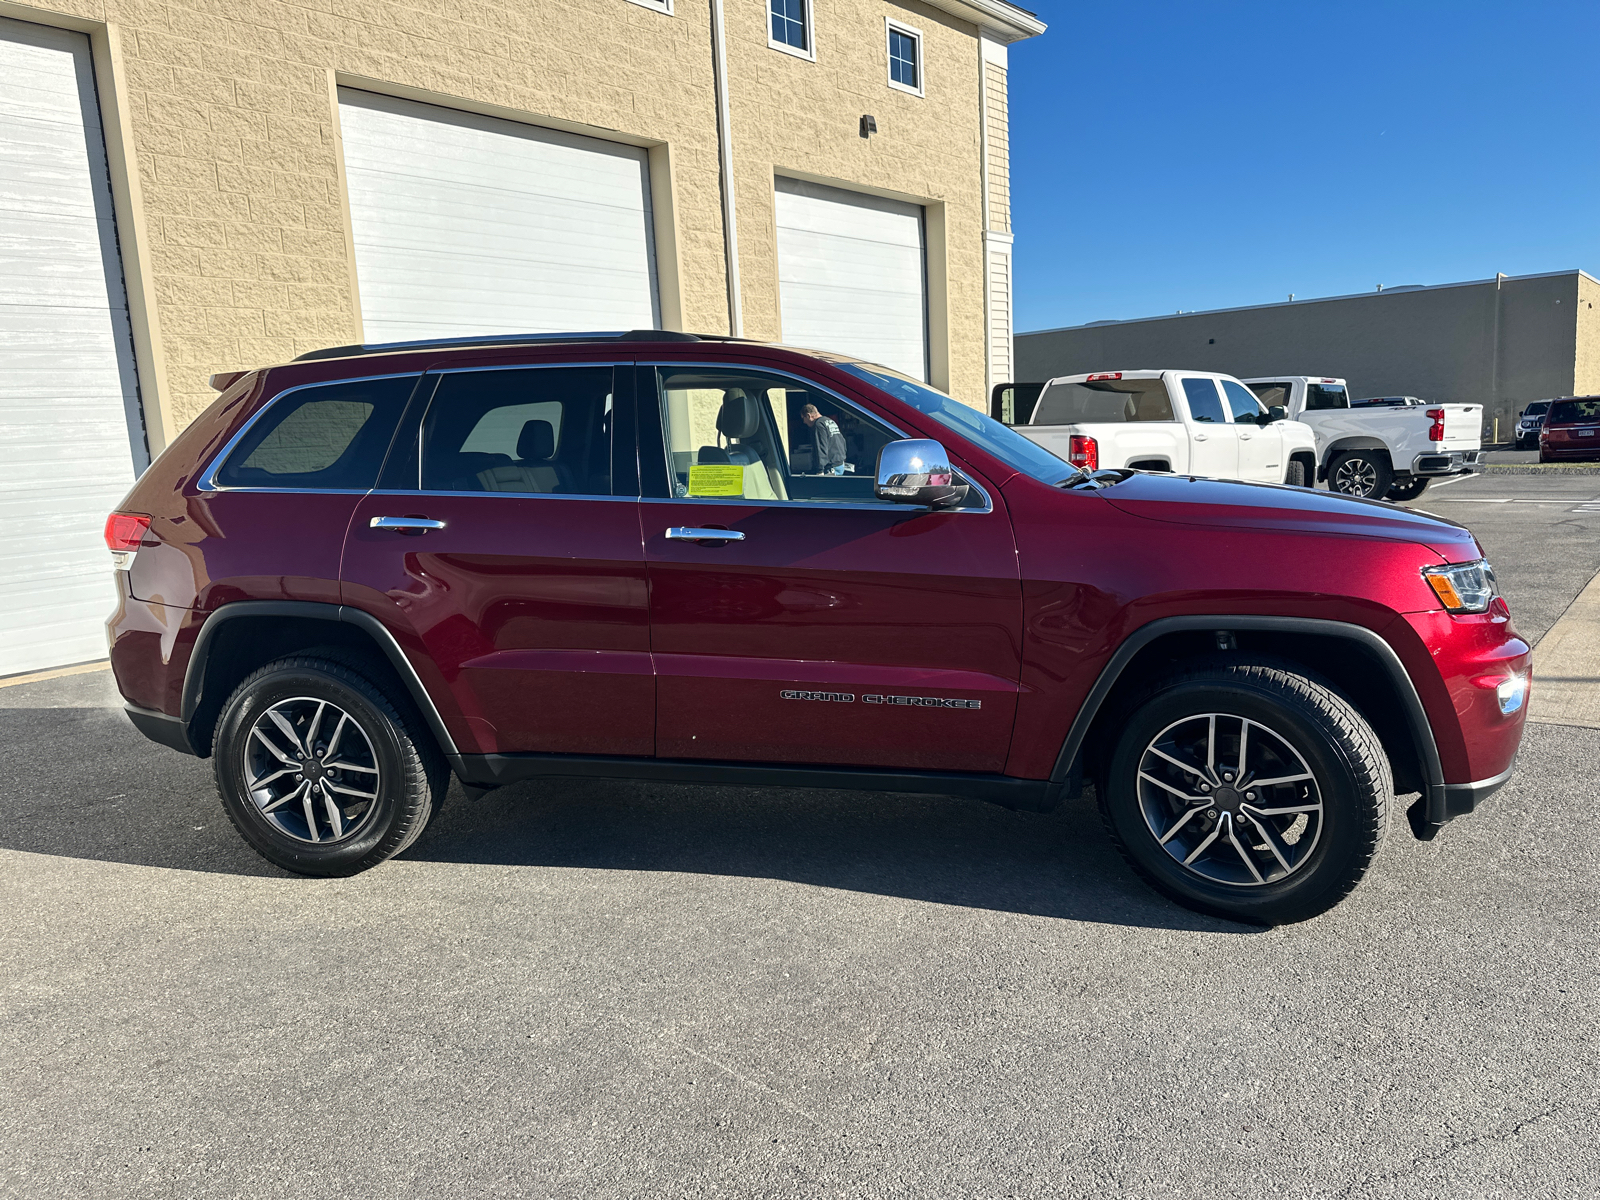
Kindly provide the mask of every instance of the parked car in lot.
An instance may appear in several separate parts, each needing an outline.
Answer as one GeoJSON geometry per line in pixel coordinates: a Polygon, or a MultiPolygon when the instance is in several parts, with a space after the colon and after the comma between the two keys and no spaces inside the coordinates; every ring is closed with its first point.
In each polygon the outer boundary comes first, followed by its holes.
{"type": "Polygon", "coordinates": [[[1318,455],[1317,480],[1326,480],[1331,490],[1366,498],[1408,500],[1420,496],[1433,478],[1470,473],[1480,464],[1482,452],[1482,406],[1474,404],[1412,404],[1413,397],[1374,398],[1352,408],[1345,381],[1341,378],[1273,376],[1244,380],[1264,404],[1284,406],[1289,416],[1310,426],[1315,435],[1318,455]]]}
{"type": "Polygon", "coordinates": [[[1026,424],[1018,424],[1017,431],[1073,464],[1088,469],[1123,468],[1306,486],[1314,482],[1315,444],[1311,430],[1262,405],[1238,379],[1214,373],[1168,370],[1132,370],[1073,375],[1047,381],[1026,424]]]}
{"type": "Polygon", "coordinates": [[[1538,431],[1540,462],[1600,459],[1600,396],[1562,398],[1551,401],[1538,431]]]}
{"type": "Polygon", "coordinates": [[[1422,399],[1412,396],[1390,396],[1386,397],[1373,397],[1356,399],[1351,401],[1351,407],[1357,407],[1379,406],[1386,407],[1421,407],[1425,403],[1422,399]]]}
{"type": "Polygon", "coordinates": [[[1441,518],[1311,490],[1072,466],[987,416],[895,371],[840,356],[710,337],[646,332],[339,347],[216,381],[227,390],[157,458],[106,525],[120,600],[109,622],[111,665],[134,724],[156,742],[211,759],[223,807],[245,840],[273,864],[307,875],[351,875],[407,849],[437,811],[452,773],[474,790],[527,779],[580,776],[950,793],[1045,811],[1091,780],[1109,832],[1137,871],[1178,903],[1250,922],[1294,921],[1328,909],[1358,883],[1379,848],[1396,791],[1421,793],[1406,815],[1423,839],[1476,806],[1510,775],[1522,730],[1530,658],[1472,534],[1441,518]],[[818,475],[793,469],[796,416],[812,409],[856,430],[859,471],[818,475]]]}
{"type": "Polygon", "coordinates": [[[1532,402],[1525,407],[1519,416],[1514,438],[1516,450],[1526,450],[1536,448],[1539,442],[1539,431],[1545,415],[1553,401],[1547,399],[1532,402]]]}

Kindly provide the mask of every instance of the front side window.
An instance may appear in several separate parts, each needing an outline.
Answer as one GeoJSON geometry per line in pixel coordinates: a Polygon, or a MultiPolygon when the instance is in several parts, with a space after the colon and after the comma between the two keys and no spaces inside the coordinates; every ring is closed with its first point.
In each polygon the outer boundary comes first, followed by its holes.
{"type": "Polygon", "coordinates": [[[656,374],[671,495],[680,498],[877,503],[873,488],[879,450],[901,436],[835,396],[790,378],[734,368],[658,368],[656,374]]]}
{"type": "Polygon", "coordinates": [[[452,371],[441,376],[421,429],[421,485],[423,491],[588,495],[611,495],[613,370],[608,366],[452,371]]]}
{"type": "Polygon", "coordinates": [[[770,44],[808,56],[812,53],[809,6],[810,0],[768,0],[770,19],[770,44]]]}
{"type": "Polygon", "coordinates": [[[325,491],[363,491],[373,487],[397,426],[419,376],[404,376],[312,386],[289,392],[274,401],[251,426],[215,474],[215,485],[230,488],[282,488],[325,491]]]}
{"type": "Polygon", "coordinates": [[[1231,381],[1222,381],[1222,386],[1226,396],[1233,423],[1257,425],[1265,410],[1262,405],[1252,393],[1242,385],[1231,381]]]}
{"type": "Polygon", "coordinates": [[[1313,384],[1308,386],[1305,409],[1310,410],[1348,409],[1350,405],[1345,388],[1341,385],[1323,385],[1313,384]]]}
{"type": "Polygon", "coordinates": [[[1207,378],[1185,378],[1182,383],[1192,419],[1197,423],[1216,424],[1229,424],[1229,416],[1224,410],[1215,380],[1207,378]]]}
{"type": "Polygon", "coordinates": [[[1032,422],[1037,425],[1099,424],[1175,420],[1165,383],[1159,378],[1135,378],[1052,383],[1040,394],[1032,422]]]}
{"type": "Polygon", "coordinates": [[[921,34],[914,30],[891,23],[887,25],[889,74],[889,81],[893,87],[920,95],[922,91],[922,59],[921,34]]]}

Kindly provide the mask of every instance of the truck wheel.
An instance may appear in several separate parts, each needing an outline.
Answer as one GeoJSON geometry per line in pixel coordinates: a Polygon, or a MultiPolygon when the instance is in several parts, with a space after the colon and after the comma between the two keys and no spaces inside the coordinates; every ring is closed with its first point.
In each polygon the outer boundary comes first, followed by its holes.
{"type": "Polygon", "coordinates": [[[1403,480],[1393,483],[1388,490],[1387,499],[1394,501],[1406,501],[1416,499],[1425,491],[1430,482],[1430,478],[1425,476],[1410,476],[1403,480]]]}
{"type": "Polygon", "coordinates": [[[1388,492],[1392,479],[1392,471],[1386,457],[1369,451],[1359,450],[1344,452],[1335,456],[1330,463],[1328,473],[1330,490],[1354,496],[1369,498],[1381,498],[1388,492]]]}
{"type": "Polygon", "coordinates": [[[309,876],[353,875],[398,854],[420,836],[436,806],[443,802],[448,776],[441,754],[426,733],[414,730],[381,690],[345,664],[315,657],[291,657],[268,664],[243,680],[223,707],[215,741],[214,776],[226,813],[245,840],[263,857],[286,870],[309,876]]]}
{"type": "Polygon", "coordinates": [[[1284,481],[1287,486],[1302,487],[1307,486],[1307,471],[1305,463],[1300,460],[1291,460],[1287,467],[1284,481]]]}
{"type": "Polygon", "coordinates": [[[1342,900],[1364,876],[1383,838],[1393,786],[1390,767],[1379,738],[1357,711],[1330,688],[1287,663],[1236,660],[1168,678],[1146,695],[1127,719],[1098,792],[1103,820],[1125,858],[1154,889],[1196,911],[1256,924],[1289,923],[1316,916],[1342,900]]]}

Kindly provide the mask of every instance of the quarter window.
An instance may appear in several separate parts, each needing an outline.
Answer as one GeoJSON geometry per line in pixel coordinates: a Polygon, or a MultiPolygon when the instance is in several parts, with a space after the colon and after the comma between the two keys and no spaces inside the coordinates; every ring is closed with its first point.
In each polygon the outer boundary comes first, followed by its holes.
{"type": "Polygon", "coordinates": [[[561,367],[452,372],[442,375],[423,423],[421,453],[421,483],[423,491],[600,495],[611,495],[612,411],[612,367],[561,367]]]}
{"type": "Polygon", "coordinates": [[[890,22],[887,25],[889,80],[891,87],[921,95],[923,87],[922,76],[922,36],[919,31],[890,22]]]}
{"type": "Polygon", "coordinates": [[[813,56],[810,0],[768,0],[770,25],[769,46],[808,58],[813,56]]]}
{"type": "Polygon", "coordinates": [[[305,387],[288,393],[273,402],[252,425],[215,475],[216,485],[232,488],[283,488],[325,491],[365,491],[373,486],[407,401],[417,383],[417,375],[305,387]]]}

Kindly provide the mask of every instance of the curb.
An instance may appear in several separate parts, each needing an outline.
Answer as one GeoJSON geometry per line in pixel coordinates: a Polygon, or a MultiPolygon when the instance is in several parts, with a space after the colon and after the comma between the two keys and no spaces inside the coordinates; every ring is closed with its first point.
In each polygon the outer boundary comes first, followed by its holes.
{"type": "Polygon", "coordinates": [[[1565,465],[1559,464],[1510,464],[1508,465],[1488,465],[1478,468],[1481,474],[1507,475],[1586,476],[1600,475],[1600,464],[1565,465]]]}

